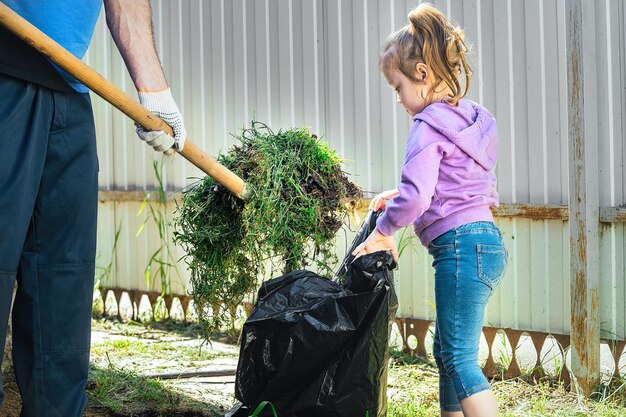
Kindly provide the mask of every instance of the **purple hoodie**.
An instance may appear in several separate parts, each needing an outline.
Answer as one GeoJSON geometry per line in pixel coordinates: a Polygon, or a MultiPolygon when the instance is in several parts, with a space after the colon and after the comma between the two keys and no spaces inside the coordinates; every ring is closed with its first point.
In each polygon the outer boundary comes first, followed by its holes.
{"type": "Polygon", "coordinates": [[[462,99],[456,108],[442,102],[435,102],[413,117],[414,123],[408,138],[405,161],[398,189],[400,193],[387,203],[385,213],[378,219],[377,228],[384,235],[391,236],[399,229],[413,223],[414,230],[424,246],[428,246],[431,241],[454,227],[477,221],[494,221],[490,208],[498,205],[498,194],[496,190],[496,178],[494,172],[498,150],[498,139],[496,121],[486,109],[471,101],[462,99]]]}

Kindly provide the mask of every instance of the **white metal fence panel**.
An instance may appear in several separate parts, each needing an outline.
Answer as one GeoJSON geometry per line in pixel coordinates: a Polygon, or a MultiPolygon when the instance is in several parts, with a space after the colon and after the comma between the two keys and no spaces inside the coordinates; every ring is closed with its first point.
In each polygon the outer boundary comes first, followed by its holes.
{"type": "MultiPolygon", "coordinates": [[[[596,73],[587,78],[587,82],[595,83],[596,92],[598,131],[599,188],[600,206],[626,206],[626,117],[624,113],[626,109],[626,33],[624,28],[626,21],[626,3],[611,1],[597,1],[595,11],[595,56],[591,56],[596,65],[596,73]]],[[[603,224],[600,230],[600,321],[601,337],[626,339],[626,250],[626,232],[623,222],[611,225],[603,224]]]]}
{"type": "Polygon", "coordinates": [[[600,269],[601,273],[600,280],[600,325],[601,337],[622,339],[626,339],[626,262],[626,228],[624,223],[612,225],[603,225],[601,230],[600,251],[600,269]]]}
{"type": "MultiPolygon", "coordinates": [[[[189,138],[213,156],[235,143],[229,133],[236,133],[253,119],[268,123],[274,130],[307,124],[346,160],[345,168],[366,191],[378,192],[395,186],[399,176],[410,119],[395,102],[395,97],[378,70],[378,51],[389,33],[406,24],[406,14],[417,2],[404,0],[154,0],[153,5],[156,42],[175,97],[185,117],[189,138]]],[[[568,200],[567,95],[565,40],[565,0],[438,0],[433,2],[461,25],[474,52],[469,60],[475,72],[468,97],[485,105],[497,118],[500,132],[500,156],[496,174],[502,203],[566,205],[568,200]]],[[[506,278],[489,307],[486,324],[563,333],[569,332],[569,234],[566,220],[499,219],[511,255],[506,278]]],[[[592,8],[597,26],[595,45],[596,75],[585,82],[595,83],[598,123],[601,206],[623,205],[626,197],[626,146],[624,142],[626,97],[624,86],[626,78],[626,6],[621,2],[597,0],[592,8]]],[[[152,160],[159,157],[136,139],[132,122],[98,98],[94,98],[100,157],[100,187],[105,190],[146,190],[155,188],[152,160]]],[[[123,225],[110,279],[115,285],[144,289],[143,268],[158,240],[153,230],[134,238],[141,219],[136,217],[140,202],[101,203],[99,241],[100,265],[106,265],[116,228],[123,225]]],[[[618,224],[602,229],[601,266],[601,319],[605,333],[625,337],[624,225],[618,224]]],[[[415,318],[433,318],[432,272],[427,254],[420,248],[404,253],[399,272],[400,315],[415,318]]],[[[114,83],[134,96],[135,91],[101,17],[86,61],[114,83]]],[[[167,162],[166,183],[169,192],[179,191],[204,175],[178,156],[167,162]]]]}

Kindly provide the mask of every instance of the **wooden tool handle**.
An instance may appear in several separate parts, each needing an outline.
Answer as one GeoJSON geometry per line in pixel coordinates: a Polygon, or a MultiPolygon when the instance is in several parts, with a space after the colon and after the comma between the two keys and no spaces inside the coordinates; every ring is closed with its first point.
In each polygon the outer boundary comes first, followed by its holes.
{"type": "MultiPolygon", "coordinates": [[[[16,35],[73,76],[98,95],[148,130],[160,130],[173,135],[171,127],[154,114],[146,109],[83,62],[46,35],[7,6],[0,2],[0,23],[16,35]]],[[[247,200],[246,184],[241,178],[222,165],[214,158],[204,152],[187,138],[184,147],[179,153],[190,162],[210,176],[241,199],[247,200]]]]}

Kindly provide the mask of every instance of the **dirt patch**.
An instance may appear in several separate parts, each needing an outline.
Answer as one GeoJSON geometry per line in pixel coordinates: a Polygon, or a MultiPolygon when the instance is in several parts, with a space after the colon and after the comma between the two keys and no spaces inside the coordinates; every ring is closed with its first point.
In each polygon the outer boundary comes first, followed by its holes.
{"type": "Polygon", "coordinates": [[[14,383],[10,382],[5,382],[4,389],[4,402],[2,407],[0,407],[0,416],[7,417],[19,417],[20,412],[22,403],[18,392],[17,391],[17,387],[14,383]]]}
{"type": "MultiPolygon", "coordinates": [[[[18,390],[17,386],[14,381],[5,382],[7,379],[11,379],[10,374],[5,377],[4,393],[5,395],[3,404],[0,408],[0,416],[5,417],[19,417],[22,406],[22,402],[18,390]]],[[[114,415],[105,410],[91,409],[88,408],[84,413],[84,417],[110,417],[114,415]]]]}

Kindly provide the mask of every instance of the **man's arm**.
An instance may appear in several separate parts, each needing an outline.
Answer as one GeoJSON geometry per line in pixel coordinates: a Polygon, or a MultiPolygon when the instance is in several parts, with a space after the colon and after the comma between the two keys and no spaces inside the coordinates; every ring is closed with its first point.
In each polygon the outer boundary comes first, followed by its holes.
{"type": "Polygon", "coordinates": [[[106,22],[113,38],[122,56],[137,90],[142,91],[161,91],[167,89],[168,85],[157,54],[153,34],[151,8],[148,0],[103,0],[106,13],[106,22]]]}
{"type": "Polygon", "coordinates": [[[181,114],[172,96],[157,54],[153,34],[151,10],[149,0],[104,0],[107,24],[113,38],[121,54],[137,90],[140,104],[154,113],[171,126],[174,132],[174,139],[162,132],[147,132],[141,126],[137,125],[137,132],[140,138],[145,141],[157,151],[162,151],[169,154],[173,145],[178,152],[183,149],[186,133],[181,114]]]}

